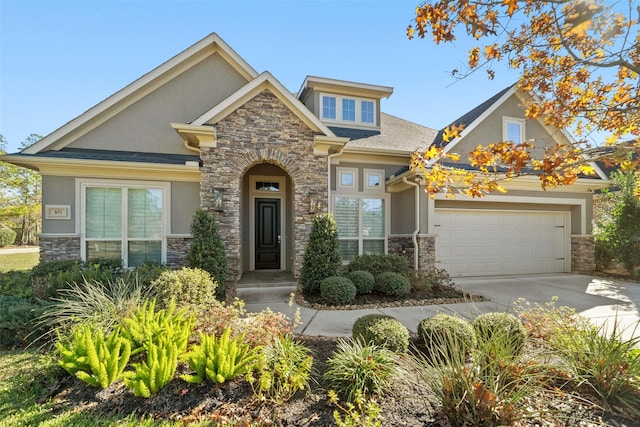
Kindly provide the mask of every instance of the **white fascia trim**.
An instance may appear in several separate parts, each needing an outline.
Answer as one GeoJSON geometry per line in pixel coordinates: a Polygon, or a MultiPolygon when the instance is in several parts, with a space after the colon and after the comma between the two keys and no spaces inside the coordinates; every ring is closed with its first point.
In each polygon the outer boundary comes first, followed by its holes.
{"type": "Polygon", "coordinates": [[[247,81],[257,76],[257,72],[251,67],[216,34],[213,33],[185,50],[104,100],[26,149],[22,152],[29,154],[35,154],[48,148],[55,149],[60,149],[77,139],[163,84],[213,54],[218,53],[227,60],[231,59],[231,64],[247,81]],[[93,119],[97,123],[90,124],[93,119]]]}
{"type": "Polygon", "coordinates": [[[39,237],[56,238],[79,238],[82,236],[78,233],[37,233],[38,238],[39,237]]]}
{"type": "MultiPolygon", "coordinates": [[[[501,105],[510,97],[518,91],[515,85],[514,85],[504,94],[477,118],[470,124],[461,131],[460,136],[445,145],[444,153],[448,153],[467,135],[474,129],[478,126],[501,105]]],[[[430,166],[436,161],[431,161],[428,166],[430,166]]]]}
{"type": "MultiPolygon", "coordinates": [[[[586,234],[586,199],[570,198],[556,198],[544,197],[495,195],[488,195],[481,198],[474,198],[464,195],[457,195],[455,200],[466,201],[513,203],[546,204],[580,206],[581,212],[581,234],[586,234]]],[[[435,195],[435,200],[446,200],[450,201],[453,200],[440,193],[435,195]]]]}
{"type": "Polygon", "coordinates": [[[307,75],[298,92],[299,95],[308,87],[318,91],[321,88],[332,88],[339,87],[344,88],[340,93],[351,93],[355,89],[356,92],[361,92],[375,94],[381,98],[382,97],[388,98],[393,92],[393,87],[368,84],[328,78],[307,75]]]}
{"type": "Polygon", "coordinates": [[[203,125],[206,123],[216,123],[224,118],[262,91],[268,89],[293,112],[313,130],[330,137],[335,137],[334,133],[314,115],[297,99],[270,73],[265,71],[253,80],[217,105],[193,121],[191,125],[203,125]]]}
{"type": "Polygon", "coordinates": [[[401,156],[410,159],[412,151],[402,150],[395,150],[383,149],[364,147],[350,147],[347,145],[344,151],[346,153],[356,153],[377,154],[387,156],[401,156]]]}

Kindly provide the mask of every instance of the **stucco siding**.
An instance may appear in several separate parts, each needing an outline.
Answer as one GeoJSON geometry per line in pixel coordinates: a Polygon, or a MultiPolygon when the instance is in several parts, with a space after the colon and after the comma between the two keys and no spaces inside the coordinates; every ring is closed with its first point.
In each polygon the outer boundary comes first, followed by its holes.
{"type": "Polygon", "coordinates": [[[53,176],[44,175],[42,178],[42,205],[43,209],[42,230],[43,233],[57,234],[69,234],[76,233],[75,227],[76,217],[75,182],[75,177],[53,176]],[[59,205],[70,206],[71,214],[71,219],[46,219],[44,213],[45,205],[59,205]]]}
{"type": "Polygon", "coordinates": [[[170,234],[190,234],[190,228],[192,220],[196,210],[200,207],[200,187],[199,183],[173,182],[171,185],[171,227],[170,234]]]}
{"type": "Polygon", "coordinates": [[[415,230],[415,191],[413,188],[402,192],[391,194],[391,227],[390,234],[412,234],[415,230]]]}
{"type": "Polygon", "coordinates": [[[171,80],[151,93],[145,96],[68,146],[70,148],[79,148],[181,154],[195,154],[185,148],[181,138],[170,125],[170,123],[189,123],[210,109],[244,85],[246,81],[218,54],[214,54],[171,80]]]}

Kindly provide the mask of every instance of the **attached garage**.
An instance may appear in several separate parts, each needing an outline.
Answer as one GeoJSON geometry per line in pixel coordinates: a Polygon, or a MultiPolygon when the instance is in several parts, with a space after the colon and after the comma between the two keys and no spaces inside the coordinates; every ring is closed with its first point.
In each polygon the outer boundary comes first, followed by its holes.
{"type": "Polygon", "coordinates": [[[452,277],[556,273],[570,272],[570,212],[548,211],[502,211],[455,209],[435,209],[436,266],[447,270],[452,277]]]}

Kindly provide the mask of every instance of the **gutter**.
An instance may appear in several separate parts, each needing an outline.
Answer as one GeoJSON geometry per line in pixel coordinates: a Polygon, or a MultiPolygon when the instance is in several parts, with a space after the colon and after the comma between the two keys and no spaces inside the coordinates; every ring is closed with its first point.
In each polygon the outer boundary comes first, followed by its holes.
{"type": "Polygon", "coordinates": [[[414,247],[414,269],[418,271],[419,263],[419,256],[418,247],[417,236],[419,232],[420,216],[420,208],[419,204],[420,188],[419,184],[415,182],[411,182],[407,180],[405,175],[401,180],[406,184],[415,187],[415,228],[412,234],[412,240],[414,247]]]}

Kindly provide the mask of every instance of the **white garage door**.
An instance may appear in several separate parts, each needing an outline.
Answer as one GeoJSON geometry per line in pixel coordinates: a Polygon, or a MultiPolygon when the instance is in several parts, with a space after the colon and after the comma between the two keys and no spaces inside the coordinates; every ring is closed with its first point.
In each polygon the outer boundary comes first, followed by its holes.
{"type": "Polygon", "coordinates": [[[436,243],[436,266],[447,270],[451,276],[475,276],[554,273],[569,271],[569,214],[562,212],[508,212],[502,211],[437,209],[435,221],[436,243]]]}

